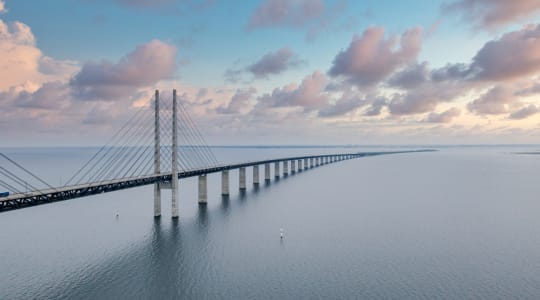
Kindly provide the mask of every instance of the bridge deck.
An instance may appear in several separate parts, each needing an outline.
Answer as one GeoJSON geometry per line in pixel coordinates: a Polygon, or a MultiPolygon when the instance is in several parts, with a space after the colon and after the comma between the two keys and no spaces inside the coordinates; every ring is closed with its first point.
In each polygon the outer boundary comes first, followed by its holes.
{"type": "MultiPolygon", "coordinates": [[[[171,173],[161,173],[129,178],[125,178],[106,181],[102,181],[76,185],[27,192],[23,193],[13,194],[7,197],[0,198],[0,211],[22,208],[32,206],[59,201],[72,199],[109,192],[151,184],[158,182],[171,182],[171,173]]],[[[345,155],[351,155],[355,158],[369,156],[404,153],[419,152],[427,152],[435,150],[412,150],[408,151],[372,152],[347,153],[323,155],[303,156],[280,158],[214,166],[199,169],[185,170],[178,173],[178,179],[229,170],[252,166],[278,162],[327,157],[337,157],[345,155]]]]}

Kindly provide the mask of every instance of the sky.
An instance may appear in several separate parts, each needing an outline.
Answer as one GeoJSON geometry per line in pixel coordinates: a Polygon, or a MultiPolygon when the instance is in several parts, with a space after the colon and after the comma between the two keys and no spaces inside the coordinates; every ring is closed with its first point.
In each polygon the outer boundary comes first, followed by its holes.
{"type": "Polygon", "coordinates": [[[139,109],[149,109],[156,88],[167,102],[174,88],[210,145],[408,144],[535,144],[540,142],[540,0],[408,0],[256,0],[252,1],[208,0],[0,0],[0,147],[27,146],[102,145],[139,109]]]}

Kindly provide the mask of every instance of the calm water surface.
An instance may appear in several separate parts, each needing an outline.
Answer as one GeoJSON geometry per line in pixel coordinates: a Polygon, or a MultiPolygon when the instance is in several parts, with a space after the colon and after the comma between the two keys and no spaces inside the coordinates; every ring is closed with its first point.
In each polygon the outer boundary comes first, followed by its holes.
{"type": "MultiPolygon", "coordinates": [[[[392,155],[355,159],[310,170],[255,188],[249,185],[246,194],[238,193],[238,170],[231,172],[231,197],[224,200],[220,194],[220,174],[213,174],[208,177],[208,205],[200,208],[197,203],[197,178],[180,180],[180,217],[177,222],[170,219],[170,193],[164,192],[163,217],[156,222],[153,217],[153,188],[144,187],[2,213],[0,219],[0,299],[351,299],[356,298],[403,299],[540,299],[540,185],[538,181],[540,155],[519,155],[512,152],[539,150],[534,147],[443,147],[439,152],[392,155]],[[279,228],[285,229],[285,239],[279,240],[279,228]]],[[[65,181],[96,149],[50,149],[12,149],[2,150],[55,185],[65,181]]],[[[351,151],[347,149],[222,149],[214,149],[220,161],[234,161],[292,155],[351,151]]],[[[353,151],[372,151],[376,148],[358,148],[353,151]]]]}

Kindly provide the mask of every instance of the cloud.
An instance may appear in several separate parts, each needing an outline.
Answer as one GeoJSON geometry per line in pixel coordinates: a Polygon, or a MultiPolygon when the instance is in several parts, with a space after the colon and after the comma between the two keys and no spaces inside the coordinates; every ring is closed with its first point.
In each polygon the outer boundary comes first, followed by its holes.
{"type": "Polygon", "coordinates": [[[87,99],[92,99],[113,100],[113,98],[125,96],[133,93],[133,89],[152,85],[162,80],[170,78],[174,73],[176,69],[176,54],[177,50],[175,46],[158,40],[154,40],[149,43],[137,46],[134,51],[125,56],[117,63],[112,63],[107,61],[103,61],[99,63],[91,62],[85,63],[79,73],[75,75],[70,84],[75,90],[78,96],[87,99]]]}
{"type": "Polygon", "coordinates": [[[388,104],[389,111],[393,115],[410,115],[429,112],[433,111],[440,103],[451,101],[467,91],[462,82],[445,82],[437,83],[432,81],[403,93],[394,94],[391,98],[388,104]]]}
{"type": "Polygon", "coordinates": [[[459,0],[443,5],[443,9],[453,12],[457,12],[462,13],[464,21],[472,22],[476,27],[486,29],[493,29],[511,23],[524,20],[537,14],[540,10],[540,1],[536,0],[459,0]]]}
{"type": "Polygon", "coordinates": [[[250,110],[251,106],[250,102],[257,91],[254,87],[252,87],[245,89],[238,89],[231,99],[228,104],[217,108],[217,112],[223,114],[237,114],[245,112],[250,110]]]}
{"type": "Polygon", "coordinates": [[[0,91],[16,86],[28,85],[28,83],[33,83],[30,85],[38,86],[45,82],[50,81],[63,80],[70,77],[78,68],[77,63],[70,61],[63,61],[44,56],[40,49],[36,47],[36,40],[30,27],[25,24],[18,21],[7,23],[0,20],[0,71],[0,91]]]}
{"type": "Polygon", "coordinates": [[[68,107],[71,100],[69,87],[64,83],[57,81],[44,83],[40,88],[33,92],[21,91],[14,101],[17,107],[26,108],[46,109],[51,110],[58,110],[68,107]]]}
{"type": "Polygon", "coordinates": [[[268,78],[269,75],[274,75],[279,74],[285,71],[289,68],[297,66],[303,63],[298,59],[294,53],[288,48],[282,48],[276,51],[266,54],[262,57],[256,62],[248,66],[246,70],[253,74],[254,78],[268,78]]]}
{"type": "Polygon", "coordinates": [[[324,0],[264,0],[253,12],[250,17],[247,26],[248,31],[263,28],[269,28],[284,27],[298,29],[306,29],[306,40],[310,41],[314,40],[317,36],[337,20],[342,20],[341,15],[346,9],[346,2],[342,1],[334,2],[332,6],[327,7],[324,0]]]}
{"type": "Polygon", "coordinates": [[[364,113],[365,116],[377,116],[381,114],[383,108],[388,104],[388,100],[386,98],[382,97],[377,97],[371,104],[367,110],[364,113]]]}
{"type": "Polygon", "coordinates": [[[399,68],[415,60],[421,49],[422,35],[422,30],[419,28],[410,29],[403,33],[400,37],[392,36],[385,39],[385,29],[380,27],[372,27],[365,30],[362,36],[355,35],[347,49],[342,51],[335,57],[331,68],[328,73],[331,77],[342,77],[351,83],[360,86],[370,86],[379,83],[390,75],[399,68]]]}
{"type": "Polygon", "coordinates": [[[393,87],[396,87],[404,89],[409,89],[414,88],[424,83],[429,80],[430,74],[428,67],[427,62],[420,63],[415,63],[400,71],[396,73],[388,80],[388,84],[393,87]]]}
{"type": "Polygon", "coordinates": [[[304,108],[304,111],[308,111],[322,107],[328,103],[328,96],[324,93],[327,82],[326,76],[323,73],[316,71],[303,79],[301,85],[290,84],[283,87],[274,89],[271,94],[265,94],[259,97],[258,98],[258,107],[300,107],[304,108]]]}
{"type": "Polygon", "coordinates": [[[519,110],[514,112],[509,115],[509,119],[518,120],[527,118],[540,112],[540,108],[535,105],[531,104],[527,106],[520,109],[519,110]]]}
{"type": "Polygon", "coordinates": [[[471,102],[467,106],[468,110],[478,115],[495,115],[504,114],[508,113],[510,105],[516,102],[517,100],[512,92],[508,87],[502,86],[495,86],[485,93],[478,98],[471,102]]]}
{"type": "Polygon", "coordinates": [[[323,0],[264,0],[261,4],[252,14],[248,23],[248,29],[262,28],[266,27],[287,26],[302,27],[311,21],[323,15],[325,10],[325,6],[323,0]]]}
{"type": "Polygon", "coordinates": [[[503,35],[500,39],[487,42],[478,52],[473,59],[473,63],[470,67],[474,74],[474,78],[478,80],[486,80],[499,81],[510,80],[534,74],[540,72],[540,24],[535,25],[529,25],[520,30],[507,33],[503,35]]]}
{"type": "Polygon", "coordinates": [[[433,112],[428,115],[426,120],[425,121],[425,122],[432,123],[450,123],[454,118],[458,117],[461,113],[460,109],[454,107],[447,110],[441,113],[439,113],[433,112]]]}
{"type": "Polygon", "coordinates": [[[336,101],[333,105],[327,106],[319,110],[318,115],[320,117],[334,117],[344,115],[350,112],[352,112],[361,107],[368,104],[368,101],[363,97],[354,93],[344,93],[341,98],[336,101]]]}
{"type": "Polygon", "coordinates": [[[5,13],[9,12],[8,11],[5,5],[5,1],[4,0],[0,0],[0,14],[5,13]]]}

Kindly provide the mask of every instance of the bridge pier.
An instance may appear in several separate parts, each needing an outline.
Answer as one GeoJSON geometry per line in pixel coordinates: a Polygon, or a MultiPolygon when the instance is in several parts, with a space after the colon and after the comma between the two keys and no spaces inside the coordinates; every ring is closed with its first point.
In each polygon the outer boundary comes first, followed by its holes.
{"type": "Polygon", "coordinates": [[[306,157],[304,160],[304,170],[307,170],[308,168],[308,160],[306,157]]]}
{"type": "Polygon", "coordinates": [[[298,172],[302,172],[303,168],[302,165],[302,161],[300,158],[298,161],[298,172]]]}
{"type": "Polygon", "coordinates": [[[246,171],[245,167],[241,167],[240,169],[239,167],[239,189],[242,190],[246,190],[246,171]]]}
{"type": "Polygon", "coordinates": [[[222,196],[227,196],[230,194],[229,189],[229,172],[228,170],[224,170],[223,172],[222,170],[221,184],[222,196]]]}
{"type": "Polygon", "coordinates": [[[204,175],[199,175],[199,191],[198,196],[199,194],[198,200],[199,204],[207,204],[207,174],[202,174],[204,175]]]}
{"type": "Polygon", "coordinates": [[[289,164],[287,160],[286,160],[284,161],[283,162],[283,174],[284,178],[286,176],[288,176],[288,164],[289,164]]]}
{"type": "Polygon", "coordinates": [[[258,165],[254,165],[253,168],[253,184],[255,185],[259,185],[259,167],[258,165]]]}
{"type": "Polygon", "coordinates": [[[265,181],[268,182],[269,182],[271,178],[270,177],[270,164],[268,163],[266,163],[264,168],[265,176],[265,181]]]}
{"type": "Polygon", "coordinates": [[[296,172],[296,160],[291,160],[291,174],[295,174],[296,172]]]}
{"type": "Polygon", "coordinates": [[[274,175],[276,179],[280,177],[280,174],[279,161],[278,161],[274,163],[274,175]]]}

